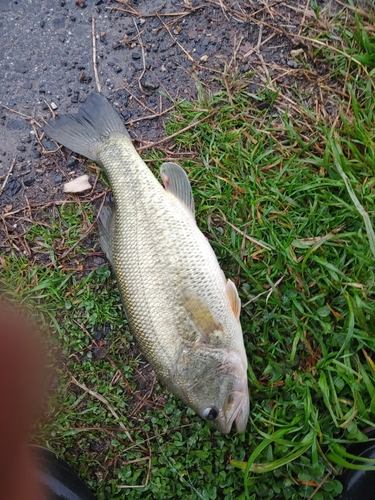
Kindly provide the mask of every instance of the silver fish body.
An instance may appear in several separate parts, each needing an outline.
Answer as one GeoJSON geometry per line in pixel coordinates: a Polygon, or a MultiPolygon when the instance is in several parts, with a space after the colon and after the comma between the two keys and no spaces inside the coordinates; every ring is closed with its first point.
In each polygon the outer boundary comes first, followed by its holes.
{"type": "Polygon", "coordinates": [[[107,210],[102,224],[104,235],[103,246],[114,268],[131,329],[143,352],[159,378],[171,391],[222,432],[229,432],[234,421],[238,432],[245,432],[249,411],[249,399],[247,381],[247,360],[239,318],[240,300],[234,284],[225,278],[210,244],[196,225],[191,187],[186,175],[179,165],[169,163],[162,165],[161,174],[165,188],[159,183],[136,151],[119,117],[104,97],[93,93],[76,115],[67,115],[55,120],[45,127],[45,132],[63,145],[96,161],[105,171],[113,191],[116,207],[114,215],[107,210]]]}

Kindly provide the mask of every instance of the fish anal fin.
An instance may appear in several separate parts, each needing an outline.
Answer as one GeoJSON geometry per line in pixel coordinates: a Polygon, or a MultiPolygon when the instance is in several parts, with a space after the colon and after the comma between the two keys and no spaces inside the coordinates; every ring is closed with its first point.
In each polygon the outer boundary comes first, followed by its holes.
{"type": "Polygon", "coordinates": [[[235,285],[232,281],[228,279],[226,285],[226,291],[229,301],[232,310],[237,320],[239,320],[241,308],[241,302],[237,289],[235,285]]]}
{"type": "Polygon", "coordinates": [[[193,195],[190,183],[186,173],[182,168],[182,167],[174,163],[169,162],[162,164],[160,171],[161,176],[165,189],[181,201],[188,209],[192,214],[195,218],[195,209],[193,195]]]}

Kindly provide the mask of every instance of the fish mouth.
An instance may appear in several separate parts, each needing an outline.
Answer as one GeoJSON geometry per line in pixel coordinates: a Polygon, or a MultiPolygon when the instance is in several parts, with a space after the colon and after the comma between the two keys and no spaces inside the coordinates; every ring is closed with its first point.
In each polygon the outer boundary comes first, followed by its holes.
{"type": "Polygon", "coordinates": [[[225,406],[222,411],[223,417],[216,422],[216,427],[224,434],[228,434],[231,430],[234,422],[236,427],[237,433],[241,434],[245,432],[249,416],[249,407],[250,409],[249,396],[247,391],[239,397],[239,393],[236,391],[235,393],[231,393],[228,397],[232,397],[237,400],[237,404],[234,411],[230,412],[229,417],[225,418],[227,413],[225,406]]]}
{"type": "Polygon", "coordinates": [[[238,406],[233,419],[231,420],[235,422],[237,433],[241,434],[245,432],[249,416],[250,404],[249,399],[249,395],[245,394],[241,402],[238,406]]]}

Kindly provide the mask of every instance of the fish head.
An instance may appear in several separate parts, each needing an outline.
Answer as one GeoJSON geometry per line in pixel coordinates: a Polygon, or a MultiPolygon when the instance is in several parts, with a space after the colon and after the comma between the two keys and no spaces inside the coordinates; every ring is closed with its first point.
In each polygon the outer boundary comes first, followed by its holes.
{"type": "Polygon", "coordinates": [[[172,391],[183,400],[199,415],[224,434],[229,433],[234,422],[238,433],[243,433],[246,429],[249,413],[249,396],[247,378],[247,361],[239,353],[225,349],[215,349],[204,346],[183,348],[176,370],[172,391]]]}

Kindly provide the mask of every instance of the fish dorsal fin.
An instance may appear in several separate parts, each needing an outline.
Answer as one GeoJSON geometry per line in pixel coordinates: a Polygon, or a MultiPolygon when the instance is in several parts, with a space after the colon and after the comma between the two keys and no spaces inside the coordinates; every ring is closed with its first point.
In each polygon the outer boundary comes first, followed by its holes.
{"type": "Polygon", "coordinates": [[[182,294],[184,307],[191,321],[201,336],[201,340],[205,343],[215,343],[215,340],[220,340],[223,335],[223,330],[221,325],[214,317],[210,309],[206,303],[194,293],[185,290],[182,294]]]}
{"type": "Polygon", "coordinates": [[[165,189],[177,198],[187,207],[195,218],[195,209],[193,195],[190,183],[186,173],[182,168],[182,167],[174,163],[168,162],[162,165],[160,171],[161,176],[165,189]]]}
{"type": "Polygon", "coordinates": [[[235,285],[232,281],[228,279],[227,282],[226,287],[226,291],[230,304],[232,310],[237,320],[239,320],[241,308],[241,302],[237,289],[235,285]]]}
{"type": "Polygon", "coordinates": [[[115,227],[116,210],[115,207],[114,202],[107,202],[103,207],[100,213],[98,221],[99,236],[100,244],[110,263],[113,266],[112,244],[115,227]]]}

